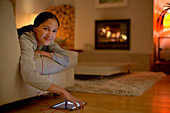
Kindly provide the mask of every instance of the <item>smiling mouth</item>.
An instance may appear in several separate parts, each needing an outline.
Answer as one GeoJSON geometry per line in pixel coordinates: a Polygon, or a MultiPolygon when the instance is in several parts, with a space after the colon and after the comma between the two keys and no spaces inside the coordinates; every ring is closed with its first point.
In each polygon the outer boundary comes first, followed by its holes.
{"type": "Polygon", "coordinates": [[[43,38],[47,41],[51,41],[53,39],[49,38],[43,38]]]}

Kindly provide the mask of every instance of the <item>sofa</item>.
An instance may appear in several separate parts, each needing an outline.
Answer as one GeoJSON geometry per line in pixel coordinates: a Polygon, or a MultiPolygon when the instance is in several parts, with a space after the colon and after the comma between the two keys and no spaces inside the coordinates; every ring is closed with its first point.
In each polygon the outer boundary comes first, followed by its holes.
{"type": "MultiPolygon", "coordinates": [[[[10,1],[8,0],[0,0],[0,30],[0,105],[8,104],[9,103],[28,98],[36,96],[39,91],[39,89],[37,89],[25,83],[22,78],[20,74],[20,70],[19,61],[21,53],[20,48],[20,46],[18,38],[17,30],[15,22],[15,18],[12,5],[10,1]]],[[[42,76],[46,76],[52,82],[61,87],[65,88],[74,84],[74,66],[77,64],[78,60],[78,53],[74,51],[72,51],[66,50],[70,58],[70,63],[68,67],[63,67],[50,59],[46,57],[43,57],[43,65],[40,56],[35,56],[36,65],[37,67],[37,71],[42,72],[42,64],[44,68],[42,76]],[[49,66],[51,67],[49,72],[49,66]]],[[[49,92],[45,91],[45,92],[41,91],[40,95],[49,92]]]]}

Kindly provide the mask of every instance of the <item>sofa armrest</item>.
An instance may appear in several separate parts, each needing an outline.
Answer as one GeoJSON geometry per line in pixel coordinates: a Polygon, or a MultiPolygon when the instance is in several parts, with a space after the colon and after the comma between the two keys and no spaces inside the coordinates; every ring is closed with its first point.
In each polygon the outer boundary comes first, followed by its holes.
{"type": "Polygon", "coordinates": [[[65,50],[68,55],[70,59],[70,62],[68,67],[72,67],[78,64],[78,52],[67,50],[65,50]]]}

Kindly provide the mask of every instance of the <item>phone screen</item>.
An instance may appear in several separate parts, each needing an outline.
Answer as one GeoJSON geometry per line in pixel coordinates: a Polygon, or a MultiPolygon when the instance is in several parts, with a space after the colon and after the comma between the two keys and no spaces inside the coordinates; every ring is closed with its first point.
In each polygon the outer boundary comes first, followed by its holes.
{"type": "MultiPolygon", "coordinates": [[[[51,107],[51,108],[56,109],[62,109],[71,110],[75,110],[76,108],[76,106],[72,103],[68,101],[67,103],[67,107],[65,104],[65,100],[64,102],[59,103],[52,106],[51,107]]],[[[79,109],[80,105],[79,103],[78,103],[76,103],[79,109]]],[[[85,105],[87,103],[82,103],[85,105]]]]}

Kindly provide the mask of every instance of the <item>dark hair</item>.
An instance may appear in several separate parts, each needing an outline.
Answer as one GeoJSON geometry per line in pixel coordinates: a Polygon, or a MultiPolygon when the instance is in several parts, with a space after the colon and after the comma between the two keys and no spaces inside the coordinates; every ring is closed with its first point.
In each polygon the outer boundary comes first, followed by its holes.
{"type": "Polygon", "coordinates": [[[24,33],[29,31],[33,31],[34,26],[35,27],[38,27],[40,24],[45,22],[46,20],[51,19],[55,19],[57,21],[58,25],[59,28],[60,24],[60,23],[56,16],[50,12],[42,12],[35,18],[34,23],[34,25],[32,25],[24,26],[18,29],[17,30],[19,37],[24,33]]]}
{"type": "Polygon", "coordinates": [[[51,18],[51,19],[55,19],[57,22],[59,27],[60,25],[59,21],[55,15],[50,12],[43,12],[41,13],[35,18],[34,23],[34,27],[38,27],[41,23],[43,23],[47,20],[51,18]]]}

